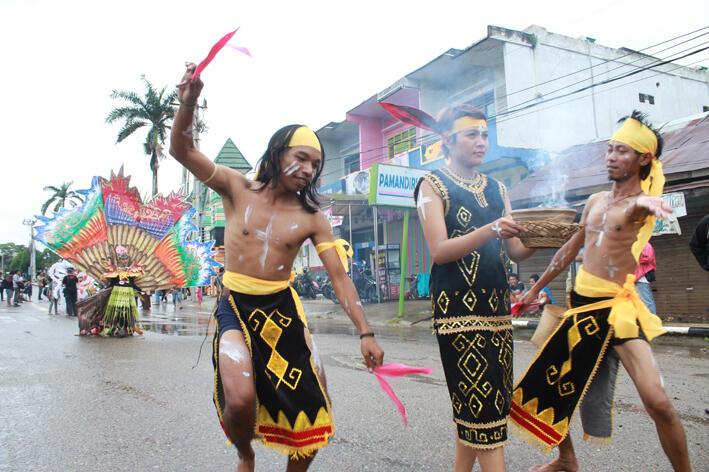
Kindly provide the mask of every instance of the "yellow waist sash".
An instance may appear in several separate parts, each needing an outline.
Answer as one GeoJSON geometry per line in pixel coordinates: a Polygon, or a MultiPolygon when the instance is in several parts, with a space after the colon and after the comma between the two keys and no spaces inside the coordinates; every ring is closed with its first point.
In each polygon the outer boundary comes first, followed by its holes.
{"type": "Polygon", "coordinates": [[[260,279],[229,271],[225,271],[223,277],[223,285],[229,289],[236,292],[253,295],[266,295],[276,293],[289,287],[290,280],[274,281],[260,279]]]}
{"type": "Polygon", "coordinates": [[[633,274],[628,274],[622,287],[616,283],[591,274],[585,270],[582,264],[576,278],[575,291],[582,296],[598,298],[605,297],[612,297],[612,298],[575,308],[567,311],[564,316],[606,308],[612,308],[608,317],[608,323],[613,327],[616,338],[630,338],[638,336],[638,323],[649,341],[666,332],[662,327],[662,322],[658,316],[650,312],[646,306],[640,299],[635,288],[635,278],[633,274]]]}
{"type": "Polygon", "coordinates": [[[229,271],[225,271],[223,277],[223,285],[230,290],[240,293],[252,295],[267,295],[279,292],[287,288],[290,288],[296,307],[297,313],[303,322],[306,328],[308,327],[302,304],[295,290],[290,285],[290,280],[273,281],[260,279],[234,272],[229,271]]]}
{"type": "Polygon", "coordinates": [[[324,242],[320,243],[315,246],[316,250],[319,254],[328,249],[333,247],[335,248],[340,259],[346,272],[350,271],[347,262],[348,262],[347,258],[353,256],[353,251],[351,245],[345,239],[339,239],[333,242],[324,242]]]}

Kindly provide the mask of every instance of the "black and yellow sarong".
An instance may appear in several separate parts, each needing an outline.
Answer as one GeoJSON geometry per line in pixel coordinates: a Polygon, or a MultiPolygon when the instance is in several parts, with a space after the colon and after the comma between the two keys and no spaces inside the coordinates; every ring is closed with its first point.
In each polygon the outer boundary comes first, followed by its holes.
{"type": "MultiPolygon", "coordinates": [[[[475,449],[494,449],[505,445],[508,439],[507,428],[513,382],[513,334],[510,310],[510,295],[505,266],[506,258],[501,239],[492,239],[474,251],[458,260],[443,264],[434,263],[431,270],[430,287],[434,325],[452,408],[452,415],[458,439],[462,444],[475,449]]],[[[452,239],[472,232],[505,215],[505,186],[481,173],[471,179],[461,177],[444,167],[421,178],[414,192],[418,195],[420,183],[425,180],[443,201],[447,236],[452,239]]]]}
{"type": "MultiPolygon", "coordinates": [[[[226,288],[219,305],[227,303],[240,327],[252,358],[256,399],[255,436],[261,438],[265,446],[279,450],[294,458],[308,456],[327,444],[335,429],[328,397],[319,379],[305,335],[307,325],[300,300],[287,281],[265,281],[231,272],[225,272],[223,281],[226,288]]],[[[218,321],[213,344],[213,361],[215,372],[214,402],[223,428],[223,412],[225,401],[219,370],[219,343],[222,327],[218,321]]]]}
{"type": "MultiPolygon", "coordinates": [[[[581,266],[577,275],[575,289],[578,294],[585,297],[601,299],[567,311],[564,320],[543,346],[523,377],[514,388],[510,417],[514,428],[525,440],[547,452],[561,442],[568,433],[570,424],[576,411],[589,389],[604,390],[594,397],[604,395],[611,398],[615,376],[612,363],[617,366],[617,358],[605,363],[606,349],[616,341],[641,337],[650,340],[664,333],[660,319],[649,311],[637,295],[634,283],[635,277],[629,273],[623,286],[590,274],[581,266]],[[603,384],[593,381],[597,374],[605,378],[603,384]]],[[[586,433],[606,442],[610,440],[611,428],[605,424],[594,428],[595,432],[584,426],[586,433]]]]}

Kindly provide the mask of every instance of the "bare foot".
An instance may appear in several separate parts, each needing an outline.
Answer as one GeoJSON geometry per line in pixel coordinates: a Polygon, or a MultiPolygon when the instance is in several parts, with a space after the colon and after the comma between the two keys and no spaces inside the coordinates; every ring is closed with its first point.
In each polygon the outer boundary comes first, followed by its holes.
{"type": "Polygon", "coordinates": [[[577,472],[579,468],[578,462],[575,457],[570,459],[562,459],[560,457],[545,465],[536,465],[527,470],[530,472],[577,472]]]}

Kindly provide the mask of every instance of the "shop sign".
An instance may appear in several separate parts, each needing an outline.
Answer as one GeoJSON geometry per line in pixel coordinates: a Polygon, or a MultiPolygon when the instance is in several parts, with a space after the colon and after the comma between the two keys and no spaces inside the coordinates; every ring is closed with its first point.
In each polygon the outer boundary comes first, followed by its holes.
{"type": "Polygon", "coordinates": [[[370,182],[369,203],[375,205],[415,208],[415,204],[413,196],[415,186],[420,177],[426,174],[427,170],[384,164],[376,163],[372,165],[370,173],[370,182]]]}

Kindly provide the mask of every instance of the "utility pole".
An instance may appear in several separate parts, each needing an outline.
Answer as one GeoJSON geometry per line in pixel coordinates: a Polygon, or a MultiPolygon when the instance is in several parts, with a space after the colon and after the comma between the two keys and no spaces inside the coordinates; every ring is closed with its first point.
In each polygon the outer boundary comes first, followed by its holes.
{"type": "MultiPolygon", "coordinates": [[[[204,241],[202,224],[203,218],[202,186],[204,185],[193,176],[194,180],[193,189],[196,192],[195,197],[195,202],[197,209],[197,216],[198,220],[197,224],[199,241],[202,242],[204,241]]],[[[202,126],[200,119],[200,108],[206,109],[206,100],[203,100],[203,104],[201,107],[198,103],[195,109],[192,126],[193,130],[193,137],[195,148],[200,151],[200,130],[202,126]]]]}
{"type": "Polygon", "coordinates": [[[30,252],[30,276],[34,282],[36,275],[36,261],[35,254],[34,237],[33,228],[37,221],[33,219],[26,219],[22,221],[24,225],[29,226],[30,232],[30,244],[29,248],[30,252]]]}

